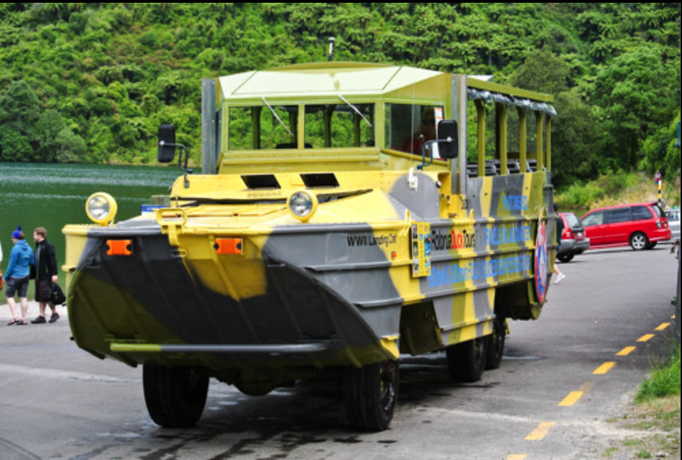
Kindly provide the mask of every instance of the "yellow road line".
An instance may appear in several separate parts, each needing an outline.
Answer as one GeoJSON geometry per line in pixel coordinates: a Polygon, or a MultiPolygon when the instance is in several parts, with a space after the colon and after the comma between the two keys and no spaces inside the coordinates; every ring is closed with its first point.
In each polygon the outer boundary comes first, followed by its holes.
{"type": "Polygon", "coordinates": [[[614,362],[606,362],[603,364],[592,373],[595,375],[602,375],[607,373],[610,369],[614,367],[616,363],[614,362]]]}
{"type": "Polygon", "coordinates": [[[567,397],[558,404],[558,406],[565,407],[571,406],[578,402],[585,394],[591,391],[595,384],[595,382],[587,382],[582,385],[578,391],[571,392],[567,397]]]}
{"type": "Polygon", "coordinates": [[[511,454],[505,459],[508,460],[524,460],[527,458],[527,454],[511,454]]]}
{"type": "Polygon", "coordinates": [[[626,356],[630,354],[632,352],[636,350],[636,347],[632,346],[628,346],[630,347],[626,347],[615,355],[620,356],[626,356]]]}
{"type": "Polygon", "coordinates": [[[655,330],[657,331],[661,331],[665,329],[670,326],[670,323],[662,323],[662,324],[658,326],[655,330]]]}
{"type": "Polygon", "coordinates": [[[584,394],[584,392],[580,391],[575,391],[573,392],[572,392],[557,405],[560,406],[571,406],[575,404],[584,394]]]}
{"type": "Polygon", "coordinates": [[[646,334],[638,339],[637,342],[645,342],[649,340],[655,336],[652,334],[646,334]]]}
{"type": "Polygon", "coordinates": [[[529,440],[542,440],[548,433],[550,429],[554,426],[556,422],[542,422],[524,439],[529,440]]]}

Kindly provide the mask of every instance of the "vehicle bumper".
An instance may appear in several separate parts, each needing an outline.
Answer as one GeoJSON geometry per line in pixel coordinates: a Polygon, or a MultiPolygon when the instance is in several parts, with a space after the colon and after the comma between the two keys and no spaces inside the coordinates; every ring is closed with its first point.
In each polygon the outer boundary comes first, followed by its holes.
{"type": "Polygon", "coordinates": [[[582,254],[582,253],[590,248],[590,238],[586,238],[580,241],[576,241],[573,249],[573,253],[576,254],[582,254]]]}

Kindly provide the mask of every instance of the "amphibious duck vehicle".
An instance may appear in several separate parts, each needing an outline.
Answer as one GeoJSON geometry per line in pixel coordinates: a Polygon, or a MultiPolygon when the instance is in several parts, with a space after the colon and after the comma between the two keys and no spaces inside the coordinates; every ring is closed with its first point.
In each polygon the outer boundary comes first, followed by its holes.
{"type": "Polygon", "coordinates": [[[165,125],[159,128],[159,162],[176,161],[183,170],[162,205],[131,219],[115,223],[115,199],[103,192],[92,196],[85,207],[94,225],[66,225],[69,323],[77,345],[99,358],[110,357],[132,366],[142,365],[145,400],[152,419],[161,426],[180,427],[196,424],[203,412],[210,377],[231,384],[248,395],[260,395],[300,379],[335,378],[342,384],[349,423],[359,430],[380,431],[389,427],[398,398],[400,354],[446,353],[449,372],[458,380],[477,381],[484,370],[500,366],[509,320],[537,320],[545,302],[555,251],[551,158],[552,97],[493,83],[483,78],[389,65],[330,62],[243,73],[202,81],[202,174],[189,174],[186,148],[176,143],[174,126],[165,125]]]}

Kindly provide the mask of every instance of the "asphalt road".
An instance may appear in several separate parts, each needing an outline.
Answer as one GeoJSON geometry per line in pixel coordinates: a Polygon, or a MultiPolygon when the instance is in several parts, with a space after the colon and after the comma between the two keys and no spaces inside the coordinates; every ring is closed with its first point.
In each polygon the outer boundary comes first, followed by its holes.
{"type": "MultiPolygon", "coordinates": [[[[350,430],[345,419],[340,391],[336,386],[303,384],[278,390],[261,398],[247,397],[228,385],[211,383],[207,407],[198,427],[191,429],[161,429],[154,425],[145,410],[140,371],[111,360],[101,361],[80,350],[72,342],[64,308],[59,308],[63,318],[54,324],[5,327],[10,315],[7,306],[0,307],[0,459],[293,459],[580,459],[601,458],[609,442],[617,442],[629,434],[618,429],[608,420],[619,416],[640,383],[673,342],[674,309],[670,302],[676,287],[677,263],[666,245],[639,254],[627,249],[589,252],[560,267],[568,276],[560,285],[551,285],[548,302],[538,322],[513,322],[501,368],[484,373],[482,380],[474,384],[455,384],[450,381],[443,353],[401,359],[400,403],[389,431],[365,435],[350,430]]],[[[34,317],[38,309],[32,304],[29,316],[34,317]]]]}

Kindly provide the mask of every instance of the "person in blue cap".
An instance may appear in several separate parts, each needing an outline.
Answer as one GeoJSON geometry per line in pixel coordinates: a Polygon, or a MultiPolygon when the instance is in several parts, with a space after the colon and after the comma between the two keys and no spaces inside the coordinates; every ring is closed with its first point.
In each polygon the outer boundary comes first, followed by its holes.
{"type": "Polygon", "coordinates": [[[7,284],[6,292],[7,302],[12,315],[12,319],[7,325],[27,325],[27,315],[28,309],[27,292],[29,283],[30,271],[30,267],[33,263],[34,258],[32,249],[25,240],[25,236],[21,229],[20,225],[11,235],[14,245],[11,251],[5,277],[7,284]],[[18,294],[21,306],[21,318],[17,317],[15,298],[15,294],[18,294]]]}

